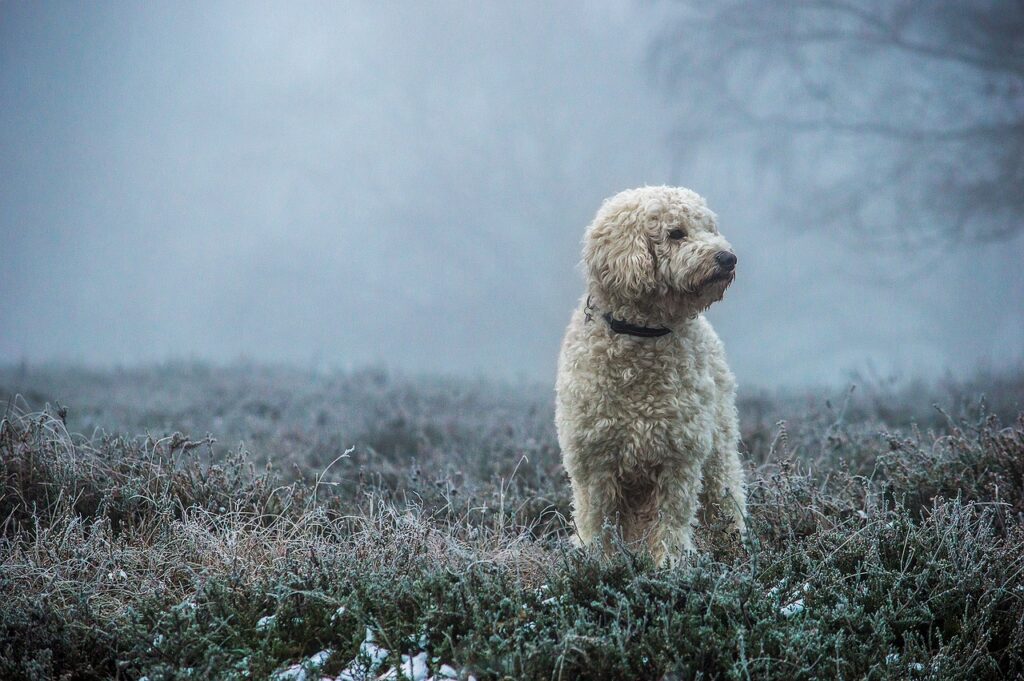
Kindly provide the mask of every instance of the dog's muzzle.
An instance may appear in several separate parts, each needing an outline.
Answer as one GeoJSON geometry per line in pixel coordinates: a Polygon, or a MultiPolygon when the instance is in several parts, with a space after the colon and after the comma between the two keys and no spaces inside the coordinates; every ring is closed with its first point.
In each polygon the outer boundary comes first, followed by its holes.
{"type": "Polygon", "coordinates": [[[715,256],[716,268],[714,273],[702,283],[703,287],[711,284],[725,281],[730,283],[735,277],[735,270],[738,259],[735,254],[729,251],[719,251],[715,256]]]}
{"type": "Polygon", "coordinates": [[[718,252],[714,257],[719,269],[725,272],[731,272],[734,270],[738,260],[736,255],[732,252],[723,250],[718,252]]]}

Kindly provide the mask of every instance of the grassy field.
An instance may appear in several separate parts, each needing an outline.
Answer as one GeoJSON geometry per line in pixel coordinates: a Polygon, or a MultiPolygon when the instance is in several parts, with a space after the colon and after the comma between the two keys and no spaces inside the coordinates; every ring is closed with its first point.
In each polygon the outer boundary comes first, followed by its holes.
{"type": "Polygon", "coordinates": [[[968,383],[858,385],[855,390],[803,395],[745,394],[741,401],[744,453],[749,466],[751,533],[749,545],[702,531],[694,560],[672,570],[654,570],[646,558],[623,549],[608,561],[572,547],[568,483],[559,463],[550,387],[398,376],[383,370],[324,373],[246,365],[221,368],[185,363],[137,369],[104,371],[23,367],[0,368],[0,396],[6,403],[0,434],[0,679],[277,679],[352,678],[601,679],[1021,678],[1024,663],[1024,373],[979,376],[968,383]]]}

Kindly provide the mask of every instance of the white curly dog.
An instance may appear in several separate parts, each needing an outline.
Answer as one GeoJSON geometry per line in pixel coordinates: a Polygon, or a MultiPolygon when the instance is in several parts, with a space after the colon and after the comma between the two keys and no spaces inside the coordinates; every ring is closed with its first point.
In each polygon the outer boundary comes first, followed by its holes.
{"type": "Polygon", "coordinates": [[[672,563],[693,548],[692,533],[700,506],[719,506],[739,533],[745,533],[745,478],[737,450],[738,432],[734,377],[727,365],[723,345],[702,312],[721,299],[734,278],[737,259],[729,243],[718,232],[716,218],[702,197],[689,189],[663,186],[631,189],[606,200],[585,233],[583,255],[588,290],[567,328],[559,360],[557,384],[556,423],[564,464],[572,484],[576,530],[585,545],[601,537],[606,551],[610,548],[610,529],[632,546],[646,546],[660,565],[672,563]]]}

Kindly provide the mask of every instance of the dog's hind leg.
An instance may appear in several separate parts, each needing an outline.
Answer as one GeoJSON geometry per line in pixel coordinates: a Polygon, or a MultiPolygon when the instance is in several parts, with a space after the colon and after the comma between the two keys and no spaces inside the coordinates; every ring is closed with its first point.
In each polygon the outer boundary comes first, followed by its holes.
{"type": "Polygon", "coordinates": [[[705,462],[704,467],[703,503],[705,514],[712,513],[717,510],[730,520],[733,528],[743,535],[746,530],[746,495],[744,470],[738,454],[738,419],[734,404],[731,399],[719,402],[716,415],[716,431],[714,435],[713,450],[705,462]]]}
{"type": "Polygon", "coordinates": [[[746,497],[743,468],[736,448],[729,448],[724,451],[717,450],[711,454],[705,463],[703,500],[704,512],[708,514],[718,510],[729,520],[733,528],[743,535],[746,531],[746,497]]]}

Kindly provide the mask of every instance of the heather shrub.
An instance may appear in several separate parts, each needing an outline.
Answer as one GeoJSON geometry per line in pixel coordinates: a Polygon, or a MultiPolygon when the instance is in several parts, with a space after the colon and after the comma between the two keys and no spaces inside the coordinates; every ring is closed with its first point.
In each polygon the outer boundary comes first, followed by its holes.
{"type": "Polygon", "coordinates": [[[1004,389],[997,410],[979,399],[973,385],[936,388],[934,399],[956,394],[940,411],[900,390],[841,393],[837,398],[747,396],[742,405],[750,484],[751,532],[747,542],[699,529],[699,553],[672,569],[654,569],[648,557],[621,547],[611,560],[572,546],[568,484],[558,462],[548,390],[534,387],[399,377],[377,370],[323,376],[283,369],[186,365],[116,372],[0,372],[0,385],[12,395],[0,431],[0,679],[107,678],[286,678],[303,664],[307,678],[345,676],[373,657],[375,678],[386,671],[439,674],[444,664],[465,679],[787,678],[1013,678],[1024,673],[1024,417],[1004,414],[1012,399],[1004,389]]]}

